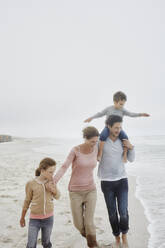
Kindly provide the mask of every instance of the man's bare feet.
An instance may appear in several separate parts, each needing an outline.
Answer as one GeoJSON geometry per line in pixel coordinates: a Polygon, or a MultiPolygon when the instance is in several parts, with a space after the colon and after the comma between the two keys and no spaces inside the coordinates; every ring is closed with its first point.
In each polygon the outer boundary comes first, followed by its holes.
{"type": "Polygon", "coordinates": [[[127,237],[127,234],[123,234],[122,237],[122,248],[129,248],[127,237]]]}
{"type": "Polygon", "coordinates": [[[121,248],[120,237],[121,236],[116,236],[115,238],[116,240],[114,244],[113,243],[113,248],[121,248]]]}

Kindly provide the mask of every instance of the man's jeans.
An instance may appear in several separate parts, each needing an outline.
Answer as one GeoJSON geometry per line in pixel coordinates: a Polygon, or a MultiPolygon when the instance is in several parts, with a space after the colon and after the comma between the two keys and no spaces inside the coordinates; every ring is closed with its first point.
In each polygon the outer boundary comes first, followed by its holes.
{"type": "Polygon", "coordinates": [[[50,217],[45,219],[30,219],[29,221],[28,238],[28,243],[26,247],[27,248],[36,248],[37,246],[37,239],[39,230],[41,229],[41,233],[42,245],[44,248],[51,248],[52,246],[52,245],[50,241],[50,237],[53,226],[53,216],[50,217]]]}
{"type": "Polygon", "coordinates": [[[115,236],[119,236],[121,231],[124,235],[128,232],[129,226],[128,206],[128,180],[129,179],[125,178],[120,180],[114,181],[101,181],[101,188],[104,195],[105,200],[108,211],[110,223],[112,228],[113,233],[115,236]],[[118,211],[117,209],[118,206],[118,211]]]}

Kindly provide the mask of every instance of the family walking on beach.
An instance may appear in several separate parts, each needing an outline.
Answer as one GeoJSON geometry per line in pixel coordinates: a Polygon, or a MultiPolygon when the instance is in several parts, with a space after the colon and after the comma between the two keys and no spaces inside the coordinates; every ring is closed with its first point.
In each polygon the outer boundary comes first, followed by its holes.
{"type": "Polygon", "coordinates": [[[85,239],[86,238],[88,247],[93,248],[100,247],[96,238],[96,228],[94,222],[94,216],[97,198],[97,194],[96,187],[93,176],[93,172],[97,165],[97,161],[99,161],[98,172],[98,176],[101,182],[101,189],[103,193],[109,216],[109,220],[115,240],[112,247],[119,248],[129,248],[127,237],[129,227],[128,200],[128,181],[124,164],[128,161],[133,162],[135,158],[135,149],[128,139],[127,135],[122,129],[122,117],[126,115],[131,117],[150,116],[145,113],[133,113],[124,109],[124,105],[127,99],[126,95],[122,92],[116,92],[113,97],[114,105],[109,107],[89,118],[84,121],[89,123],[92,119],[101,117],[106,115],[106,125],[100,135],[98,130],[92,126],[87,127],[83,129],[83,134],[84,142],[72,148],[65,161],[54,176],[56,162],[50,158],[46,158],[41,161],[39,167],[36,171],[36,178],[30,181],[26,185],[26,197],[24,202],[20,224],[23,228],[25,225],[25,215],[30,205],[31,207],[28,235],[28,242],[26,248],[37,248],[37,239],[40,228],[43,248],[51,248],[52,246],[50,239],[51,233],[53,226],[53,199],[59,199],[60,193],[57,187],[58,182],[72,164],[72,172],[68,187],[69,193],[72,216],[74,225],[85,239]]]}

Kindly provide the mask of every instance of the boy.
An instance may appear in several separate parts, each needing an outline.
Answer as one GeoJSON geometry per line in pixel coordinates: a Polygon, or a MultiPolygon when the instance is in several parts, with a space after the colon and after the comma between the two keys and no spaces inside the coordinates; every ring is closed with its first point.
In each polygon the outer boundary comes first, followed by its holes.
{"type": "MultiPolygon", "coordinates": [[[[112,105],[97,113],[91,117],[85,120],[84,122],[89,122],[96,118],[99,118],[106,115],[106,121],[110,115],[117,115],[121,117],[125,116],[134,117],[149,117],[150,115],[146,113],[135,113],[127,111],[124,107],[126,100],[127,102],[127,98],[126,94],[120,91],[118,91],[113,95],[113,99],[114,105],[112,105]]],[[[100,135],[100,139],[98,157],[98,161],[100,161],[102,154],[103,149],[105,141],[109,136],[109,130],[107,126],[105,126],[105,127],[101,133],[100,135]]],[[[120,133],[119,138],[123,141],[124,139],[128,139],[128,137],[126,133],[122,130],[120,133]]],[[[124,162],[127,162],[127,151],[125,148],[124,151],[123,158],[124,162]]]]}

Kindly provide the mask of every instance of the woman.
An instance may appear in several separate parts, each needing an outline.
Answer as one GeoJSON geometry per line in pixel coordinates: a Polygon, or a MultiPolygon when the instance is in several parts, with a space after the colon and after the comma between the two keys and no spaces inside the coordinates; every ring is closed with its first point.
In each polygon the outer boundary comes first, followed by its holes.
{"type": "Polygon", "coordinates": [[[84,143],[72,148],[66,160],[56,174],[54,178],[55,183],[57,183],[72,163],[72,171],[70,180],[68,188],[69,192],[72,213],[74,225],[80,232],[82,236],[86,237],[88,246],[89,247],[93,248],[98,246],[96,239],[96,228],[94,224],[94,215],[96,203],[97,194],[96,192],[96,188],[93,177],[93,171],[97,164],[97,154],[98,152],[97,145],[99,133],[95,127],[88,127],[83,130],[84,143]]]}

